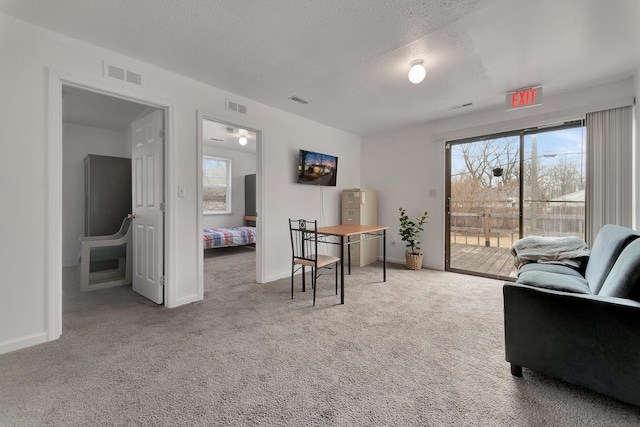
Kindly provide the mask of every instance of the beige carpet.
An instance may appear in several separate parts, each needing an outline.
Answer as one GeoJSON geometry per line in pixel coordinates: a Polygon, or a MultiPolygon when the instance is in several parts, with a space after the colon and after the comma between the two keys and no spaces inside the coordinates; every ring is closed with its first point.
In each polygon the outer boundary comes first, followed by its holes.
{"type": "Polygon", "coordinates": [[[223,251],[208,251],[205,260],[206,300],[171,310],[156,306],[124,287],[81,294],[70,270],[64,297],[63,337],[56,341],[0,356],[0,426],[177,425],[256,425],[539,426],[640,425],[640,409],[524,369],[524,378],[513,378],[504,359],[501,282],[429,270],[409,271],[398,265],[389,265],[387,282],[382,284],[380,265],[356,269],[346,280],[346,305],[340,305],[330,274],[320,278],[317,307],[311,307],[311,292],[301,293],[298,287],[292,302],[288,278],[261,286],[254,282],[255,256],[252,248],[239,248],[223,251]]]}

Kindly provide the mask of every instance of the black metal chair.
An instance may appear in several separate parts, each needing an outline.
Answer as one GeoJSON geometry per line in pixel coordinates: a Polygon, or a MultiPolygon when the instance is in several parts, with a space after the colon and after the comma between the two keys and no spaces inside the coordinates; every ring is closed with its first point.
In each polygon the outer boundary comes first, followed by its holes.
{"type": "Polygon", "coordinates": [[[305,267],[311,267],[313,295],[313,304],[315,307],[317,278],[322,274],[319,274],[320,269],[331,269],[335,270],[335,278],[336,296],[338,292],[338,266],[341,259],[337,257],[318,253],[318,243],[317,220],[311,221],[302,219],[294,220],[289,219],[289,224],[292,249],[291,297],[293,300],[294,290],[294,276],[296,271],[302,269],[302,291],[305,292],[305,267]]]}

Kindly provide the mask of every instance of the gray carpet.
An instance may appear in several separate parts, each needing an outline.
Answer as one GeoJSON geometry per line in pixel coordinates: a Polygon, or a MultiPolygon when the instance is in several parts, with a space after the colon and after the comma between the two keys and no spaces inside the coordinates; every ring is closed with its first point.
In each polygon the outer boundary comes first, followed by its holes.
{"type": "Polygon", "coordinates": [[[0,356],[0,426],[171,425],[258,425],[537,426],[640,425],[640,409],[524,369],[524,378],[513,378],[504,359],[501,282],[430,270],[410,271],[399,265],[389,265],[387,284],[381,282],[380,264],[356,269],[347,278],[346,305],[340,306],[330,274],[320,278],[317,307],[311,307],[311,293],[298,291],[291,302],[289,278],[261,286],[253,282],[255,255],[251,247],[207,252],[205,263],[206,300],[174,309],[155,306],[125,287],[80,294],[71,270],[64,294],[63,336],[56,341],[0,356]]]}

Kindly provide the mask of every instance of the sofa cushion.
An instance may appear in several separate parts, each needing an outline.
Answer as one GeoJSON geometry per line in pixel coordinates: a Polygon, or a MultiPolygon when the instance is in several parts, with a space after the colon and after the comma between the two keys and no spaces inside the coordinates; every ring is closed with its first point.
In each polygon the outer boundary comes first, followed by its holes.
{"type": "Polygon", "coordinates": [[[640,301],[640,239],[629,244],[622,252],[615,263],[604,283],[598,295],[612,297],[627,298],[640,301]]]}
{"type": "Polygon", "coordinates": [[[560,274],[546,271],[536,271],[532,270],[521,273],[518,278],[516,283],[535,287],[567,292],[572,293],[587,294],[591,294],[590,288],[588,282],[582,277],[564,274],[560,274]]]}
{"type": "Polygon", "coordinates": [[[586,267],[585,273],[585,277],[588,282],[593,294],[599,294],[601,289],[615,262],[625,247],[640,236],[638,232],[628,228],[611,224],[607,224],[600,229],[592,246],[591,250],[591,254],[586,267]]]}
{"type": "Polygon", "coordinates": [[[519,275],[525,272],[530,271],[544,271],[552,273],[561,274],[578,277],[582,278],[583,276],[576,270],[567,266],[557,264],[539,263],[528,263],[521,266],[518,272],[519,275]]]}

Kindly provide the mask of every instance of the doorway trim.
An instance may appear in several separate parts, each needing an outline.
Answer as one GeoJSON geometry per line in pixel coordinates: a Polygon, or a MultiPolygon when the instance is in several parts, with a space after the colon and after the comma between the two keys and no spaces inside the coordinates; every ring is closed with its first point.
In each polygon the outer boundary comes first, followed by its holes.
{"type": "Polygon", "coordinates": [[[202,209],[203,198],[202,191],[202,167],[203,145],[203,120],[209,120],[228,125],[232,127],[242,128],[256,133],[256,187],[257,199],[256,204],[257,210],[256,231],[257,235],[255,277],[257,283],[265,283],[264,255],[265,241],[264,237],[265,211],[263,192],[264,184],[264,137],[264,130],[259,126],[240,120],[236,117],[224,117],[219,113],[213,113],[197,110],[197,157],[198,167],[196,179],[197,204],[198,208],[196,221],[198,236],[196,249],[198,294],[200,299],[204,299],[204,252],[202,244],[202,232],[203,228],[202,209]]]}
{"type": "Polygon", "coordinates": [[[48,160],[47,182],[48,196],[47,204],[48,226],[46,264],[45,270],[48,276],[46,312],[47,338],[49,342],[60,337],[62,333],[62,180],[63,141],[62,136],[62,86],[67,85],[135,102],[164,110],[165,141],[164,146],[164,198],[166,207],[165,214],[165,238],[164,242],[165,252],[164,258],[166,282],[164,291],[166,308],[176,306],[175,292],[171,285],[175,280],[175,261],[173,240],[175,235],[175,204],[171,198],[171,192],[167,190],[173,187],[173,167],[174,159],[173,150],[175,106],[172,101],[136,91],[110,82],[89,78],[69,71],[47,68],[48,91],[47,96],[47,154],[48,160]]]}

